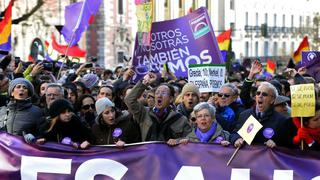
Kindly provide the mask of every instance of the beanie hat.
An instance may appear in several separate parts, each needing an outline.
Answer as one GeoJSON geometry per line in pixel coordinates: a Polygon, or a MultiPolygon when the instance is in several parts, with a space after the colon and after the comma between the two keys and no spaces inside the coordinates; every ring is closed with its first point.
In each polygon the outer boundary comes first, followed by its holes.
{"type": "Polygon", "coordinates": [[[87,74],[83,76],[80,81],[86,86],[86,88],[90,89],[95,86],[98,81],[99,81],[99,77],[95,74],[87,74]]]}
{"type": "Polygon", "coordinates": [[[197,94],[198,100],[200,97],[200,92],[198,87],[192,83],[188,83],[183,86],[180,96],[181,94],[181,98],[183,98],[184,95],[188,92],[193,92],[196,96],[197,94]]]}
{"type": "Polygon", "coordinates": [[[114,107],[114,103],[107,98],[105,97],[103,98],[102,98],[96,101],[95,105],[98,116],[108,107],[114,107]]]}
{"type": "Polygon", "coordinates": [[[65,99],[58,99],[56,100],[50,105],[49,112],[50,117],[53,118],[57,116],[63,112],[64,110],[68,109],[72,111],[73,111],[73,107],[71,103],[67,100],[65,99]]]}
{"type": "Polygon", "coordinates": [[[9,83],[8,93],[10,97],[12,94],[12,92],[16,85],[21,84],[22,84],[26,86],[28,90],[28,96],[31,97],[33,96],[34,92],[34,88],[31,82],[23,78],[17,78],[15,79],[9,83]]]}

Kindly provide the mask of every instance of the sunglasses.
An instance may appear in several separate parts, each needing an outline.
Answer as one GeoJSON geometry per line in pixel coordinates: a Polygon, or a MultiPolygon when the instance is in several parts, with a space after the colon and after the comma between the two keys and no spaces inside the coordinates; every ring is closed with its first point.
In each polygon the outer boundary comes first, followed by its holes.
{"type": "Polygon", "coordinates": [[[218,97],[223,97],[223,96],[227,98],[228,98],[232,95],[228,94],[224,94],[220,93],[219,92],[218,97]]]}
{"type": "Polygon", "coordinates": [[[82,106],[82,109],[87,110],[89,110],[91,107],[91,109],[95,109],[95,104],[90,104],[82,106]]]}
{"type": "Polygon", "coordinates": [[[261,96],[265,97],[269,96],[269,94],[265,92],[257,91],[256,94],[258,96],[263,95],[261,96]]]}

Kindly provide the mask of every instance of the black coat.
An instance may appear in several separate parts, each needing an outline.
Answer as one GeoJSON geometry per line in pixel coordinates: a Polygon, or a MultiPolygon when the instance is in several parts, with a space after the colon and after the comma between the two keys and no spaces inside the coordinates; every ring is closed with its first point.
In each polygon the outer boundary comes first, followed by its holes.
{"type": "Polygon", "coordinates": [[[265,128],[271,128],[274,130],[274,134],[272,138],[271,139],[275,142],[277,146],[292,147],[293,147],[293,140],[292,140],[295,135],[297,130],[293,123],[292,119],[281,114],[277,112],[272,108],[271,108],[265,112],[264,116],[260,119],[257,116],[255,111],[255,107],[250,109],[246,110],[240,114],[238,122],[236,125],[235,131],[231,134],[230,138],[232,145],[240,136],[237,132],[242,126],[248,118],[252,115],[260,122],[263,126],[258,132],[252,142],[252,144],[264,144],[268,139],[264,137],[263,132],[265,128]]]}
{"type": "Polygon", "coordinates": [[[46,141],[50,141],[60,143],[63,139],[63,138],[67,137],[71,138],[72,141],[75,142],[81,143],[87,140],[87,141],[91,141],[92,137],[90,130],[83,125],[80,120],[76,115],[75,115],[74,114],[69,122],[62,122],[58,120],[56,124],[54,126],[51,131],[47,132],[44,135],[44,139],[45,137],[46,141]]]}
{"type": "Polygon", "coordinates": [[[116,118],[115,122],[116,123],[112,125],[108,125],[103,122],[101,115],[97,117],[96,122],[93,126],[92,129],[92,133],[94,137],[93,142],[93,144],[100,145],[113,144],[119,139],[114,139],[113,134],[113,133],[116,128],[120,128],[122,131],[122,133],[118,138],[126,143],[132,143],[139,142],[141,141],[141,137],[139,125],[133,122],[132,117],[127,111],[123,111],[120,116],[116,118]]]}

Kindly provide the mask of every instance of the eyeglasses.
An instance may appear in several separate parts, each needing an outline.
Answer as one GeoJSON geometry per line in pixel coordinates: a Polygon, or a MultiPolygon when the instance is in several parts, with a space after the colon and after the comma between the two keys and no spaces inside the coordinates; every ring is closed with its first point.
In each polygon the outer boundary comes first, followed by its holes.
{"type": "Polygon", "coordinates": [[[51,97],[51,96],[54,97],[58,97],[60,95],[58,94],[48,93],[50,94],[46,94],[46,96],[51,97]]]}
{"type": "Polygon", "coordinates": [[[258,96],[263,95],[261,96],[265,97],[269,96],[269,94],[265,92],[257,91],[256,94],[258,96]]]}
{"type": "Polygon", "coordinates": [[[169,96],[169,93],[167,92],[156,91],[155,94],[157,96],[169,96]]]}
{"type": "Polygon", "coordinates": [[[232,95],[228,94],[219,93],[218,96],[219,97],[223,97],[223,96],[227,98],[228,98],[232,95]]]}
{"type": "Polygon", "coordinates": [[[200,115],[196,116],[197,119],[208,118],[212,117],[208,114],[203,114],[205,115],[200,115]]]}
{"type": "Polygon", "coordinates": [[[87,110],[89,110],[91,107],[91,109],[95,109],[95,104],[86,104],[88,105],[84,105],[83,104],[82,109],[87,110]]]}

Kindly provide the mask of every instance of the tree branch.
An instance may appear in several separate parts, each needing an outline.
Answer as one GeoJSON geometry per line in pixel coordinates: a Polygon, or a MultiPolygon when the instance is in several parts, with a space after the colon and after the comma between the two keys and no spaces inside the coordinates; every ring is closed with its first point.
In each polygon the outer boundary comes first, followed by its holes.
{"type": "Polygon", "coordinates": [[[37,2],[36,6],[33,7],[31,11],[16,19],[12,20],[12,24],[19,24],[21,22],[26,20],[32,15],[44,4],[44,0],[37,0],[37,2]]]}

